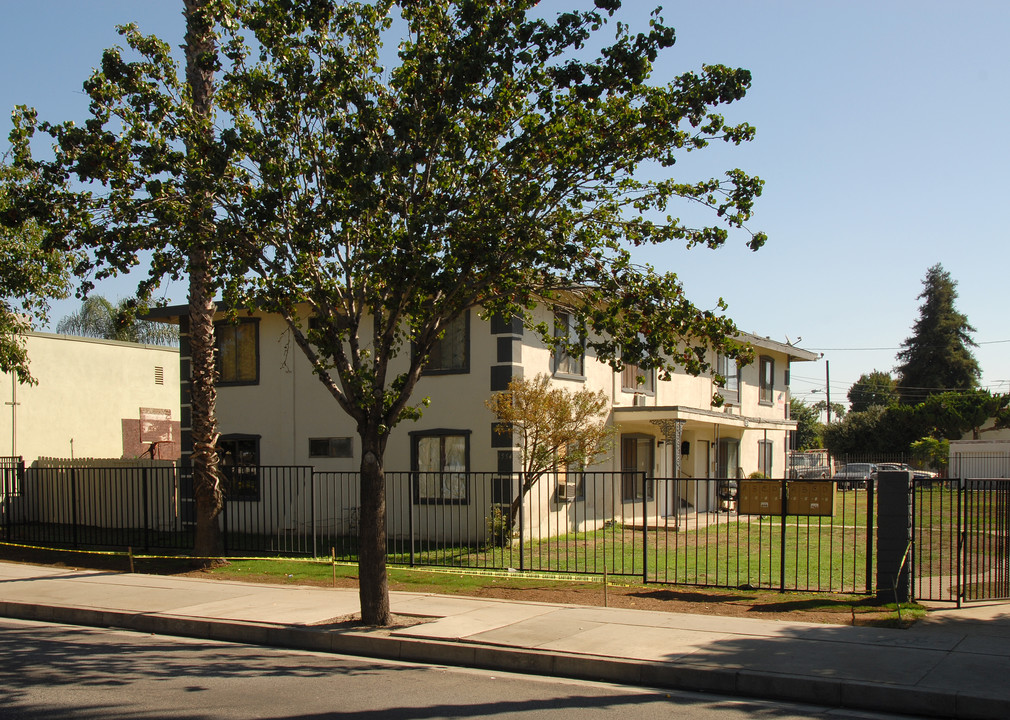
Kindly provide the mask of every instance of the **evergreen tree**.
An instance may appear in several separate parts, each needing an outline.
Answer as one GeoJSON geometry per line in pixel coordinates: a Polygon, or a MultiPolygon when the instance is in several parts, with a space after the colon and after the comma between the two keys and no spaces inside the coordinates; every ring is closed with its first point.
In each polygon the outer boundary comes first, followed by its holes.
{"type": "Polygon", "coordinates": [[[847,395],[853,412],[862,412],[875,405],[888,407],[898,401],[897,384],[889,373],[877,370],[864,374],[849,388],[847,395]]]}
{"type": "Polygon", "coordinates": [[[919,318],[913,327],[913,335],[902,343],[902,349],[897,356],[898,390],[901,404],[919,404],[931,395],[949,390],[970,389],[976,387],[980,372],[978,363],[969,348],[977,346],[969,334],[976,330],[969,324],[966,316],[955,309],[957,283],[939,263],[929,268],[923,283],[924,288],[919,297],[922,301],[919,318]]]}

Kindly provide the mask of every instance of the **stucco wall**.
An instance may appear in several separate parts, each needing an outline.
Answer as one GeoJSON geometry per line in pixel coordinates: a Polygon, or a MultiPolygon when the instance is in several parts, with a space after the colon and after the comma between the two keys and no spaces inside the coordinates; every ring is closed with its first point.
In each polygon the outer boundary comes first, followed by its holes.
{"type": "MultiPolygon", "coordinates": [[[[314,375],[306,359],[288,335],[287,327],[275,316],[259,316],[259,384],[219,387],[219,422],[222,435],[246,435],[259,437],[261,463],[311,465],[322,471],[356,471],[360,462],[360,448],[353,423],[314,375]],[[352,458],[309,457],[309,438],[351,437],[352,458]]],[[[601,389],[618,412],[636,408],[661,414],[663,408],[697,408],[701,413],[698,420],[689,424],[682,439],[697,451],[682,465],[686,474],[695,477],[713,476],[719,438],[739,439],[739,465],[748,473],[758,468],[758,442],[767,439],[773,446],[773,469],[783,472],[788,424],[786,420],[788,355],[773,348],[759,348],[757,353],[775,359],[775,384],[772,404],[759,403],[758,363],[743,368],[739,403],[727,410],[711,408],[711,398],[716,389],[711,377],[695,377],[678,370],[669,381],[657,383],[656,392],[640,396],[636,405],[635,393],[622,390],[620,374],[590,356],[586,361],[584,378],[554,378],[559,387],[601,389]]],[[[411,469],[411,433],[438,430],[469,431],[471,471],[497,471],[499,448],[491,431],[493,417],[484,404],[494,387],[493,368],[528,377],[552,370],[551,352],[528,330],[515,340],[508,368],[502,368],[498,343],[504,336],[470,310],[469,373],[423,376],[414,392],[413,403],[431,398],[420,420],[403,422],[394,429],[387,446],[385,466],[390,472],[411,469]]],[[[673,447],[667,443],[655,453],[654,474],[673,473],[673,447]]],[[[631,423],[615,415],[623,430],[664,439],[658,428],[643,419],[631,423]]],[[[594,470],[620,470],[619,452],[614,452],[594,470]]]]}
{"type": "Polygon", "coordinates": [[[0,454],[21,455],[29,464],[39,457],[77,457],[110,458],[135,457],[150,445],[140,439],[141,407],[169,412],[172,424],[165,429],[173,436],[171,442],[158,444],[156,458],[173,459],[179,457],[179,349],[40,333],[31,333],[26,338],[31,372],[39,384],[14,386],[10,375],[0,375],[0,393],[4,404],[0,406],[0,454]]]}

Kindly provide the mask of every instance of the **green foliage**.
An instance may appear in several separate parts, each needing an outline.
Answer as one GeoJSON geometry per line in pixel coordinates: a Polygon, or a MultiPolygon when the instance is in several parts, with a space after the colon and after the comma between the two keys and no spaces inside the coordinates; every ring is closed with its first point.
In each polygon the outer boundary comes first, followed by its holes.
{"type": "Polygon", "coordinates": [[[141,320],[137,318],[137,312],[143,312],[143,307],[137,300],[128,298],[121,300],[115,305],[101,295],[93,295],[82,301],[80,310],[61,319],[56,328],[57,333],[138,343],[160,345],[174,345],[178,343],[178,332],[176,326],[141,320]]]}
{"type": "Polygon", "coordinates": [[[822,446],[821,432],[823,427],[819,421],[819,414],[817,410],[795,397],[790,397],[790,418],[798,423],[794,436],[797,451],[818,448],[822,446]]]}
{"type": "MultiPolygon", "coordinates": [[[[23,334],[33,330],[36,325],[47,322],[50,299],[65,298],[69,293],[68,255],[47,249],[43,244],[43,234],[37,223],[27,218],[18,218],[8,223],[0,222],[0,371],[14,374],[20,384],[33,383],[23,334]]],[[[25,180],[25,174],[0,163],[0,219],[16,211],[14,200],[25,180]]]]}
{"type": "Polygon", "coordinates": [[[912,443],[909,448],[912,458],[919,463],[940,471],[948,466],[950,451],[950,445],[948,439],[939,439],[931,437],[924,437],[912,443]]]}
{"type": "Polygon", "coordinates": [[[877,454],[904,452],[912,441],[925,434],[921,419],[916,413],[914,408],[907,406],[894,406],[887,408],[880,406],[872,406],[865,411],[849,413],[841,422],[825,426],[823,433],[824,445],[834,455],[849,455],[870,453],[877,454]]]}
{"type": "Polygon", "coordinates": [[[826,426],[824,433],[825,446],[835,455],[873,453],[902,453],[908,451],[912,443],[933,437],[939,441],[960,438],[970,431],[977,440],[983,424],[991,418],[997,418],[997,423],[1009,414],[1010,395],[994,395],[988,391],[977,390],[964,392],[951,392],[933,395],[918,405],[872,406],[864,411],[850,413],[843,422],[826,426]]]}
{"type": "Polygon", "coordinates": [[[616,430],[613,425],[608,425],[609,401],[602,391],[594,392],[586,388],[574,390],[553,385],[550,376],[542,373],[530,379],[518,377],[511,380],[506,391],[495,393],[486,403],[498,422],[518,442],[527,484],[531,485],[543,474],[554,469],[572,467],[585,468],[595,464],[610,451],[610,442],[616,430]]]}
{"type": "MultiPolygon", "coordinates": [[[[576,11],[551,19],[535,17],[533,0],[505,3],[358,3],[302,5],[266,0],[250,3],[243,22],[255,33],[256,59],[236,49],[236,65],[222,89],[221,100],[236,123],[229,147],[243,156],[242,182],[228,210],[238,268],[230,299],[283,314],[329,390],[361,426],[387,428],[420,412],[409,400],[426,356],[449,322],[469,307],[520,319],[550,347],[581,354],[570,342],[581,337],[592,354],[620,368],[626,361],[664,374],[679,365],[694,373],[707,372],[711,348],[735,358],[748,353],[731,340],[736,329],[727,318],[689,303],[677,278],[634,263],[631,247],[672,241],[717,248],[750,218],[762,181],[733,169],[721,180],[642,179],[642,166],[670,168],[681,154],[720,141],[737,144],[751,139],[753,127],[727,124],[713,108],[742,98],[750,83],[750,72],[711,65],[661,86],[649,82],[654,66],[673,41],[673,30],[656,15],[639,35],[617,22],[611,44],[594,57],[585,48],[612,23],[611,11],[576,11]],[[696,229],[665,214],[677,199],[710,206],[719,223],[696,229]],[[536,306],[559,307],[573,315],[576,333],[562,340],[533,314],[536,306]],[[380,41],[398,39],[399,54],[391,67],[380,67],[380,41]],[[388,361],[412,349],[403,371],[393,375],[388,361]],[[391,16],[401,15],[405,36],[392,39],[391,16]],[[305,331],[305,317],[315,317],[314,329],[305,331]]],[[[765,236],[753,233],[748,245],[759,248],[765,236]]]]}
{"type": "Polygon", "coordinates": [[[1010,404],[1010,395],[995,395],[986,389],[961,392],[949,392],[932,395],[917,407],[923,422],[931,428],[931,436],[949,439],[959,439],[968,432],[972,432],[972,439],[979,439],[980,428],[989,420],[1005,414],[1010,404]]]}
{"type": "Polygon", "coordinates": [[[503,548],[509,546],[513,537],[513,523],[507,512],[499,504],[492,507],[486,522],[487,528],[487,544],[493,548],[503,548]]]}
{"type": "Polygon", "coordinates": [[[886,407],[894,404],[898,401],[897,382],[889,373],[875,370],[870,373],[864,373],[859,378],[849,389],[847,394],[850,404],[851,411],[856,412],[864,411],[873,406],[877,405],[886,407]]]}
{"type": "Polygon", "coordinates": [[[980,368],[970,349],[977,346],[969,334],[976,330],[969,324],[966,316],[955,309],[957,283],[939,263],[929,268],[923,282],[923,292],[918,296],[922,301],[919,318],[913,327],[913,335],[902,343],[902,349],[898,354],[898,390],[902,404],[916,405],[936,393],[975,388],[980,374],[980,368]]]}

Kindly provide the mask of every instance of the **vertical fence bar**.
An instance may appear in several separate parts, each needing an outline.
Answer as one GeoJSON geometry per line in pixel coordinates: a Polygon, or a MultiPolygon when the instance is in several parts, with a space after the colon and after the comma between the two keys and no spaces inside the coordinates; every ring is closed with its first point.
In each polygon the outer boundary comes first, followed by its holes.
{"type": "Polygon", "coordinates": [[[518,512],[519,516],[518,520],[519,532],[519,568],[520,572],[525,571],[525,559],[524,544],[525,540],[524,523],[524,486],[525,478],[521,472],[518,478],[518,487],[519,499],[518,512]]]}
{"type": "Polygon", "coordinates": [[[785,592],[786,553],[787,533],[787,478],[783,477],[781,481],[780,498],[780,553],[779,592],[785,592]]]}
{"type": "MultiPolygon", "coordinates": [[[[867,505],[866,530],[865,592],[870,595],[873,591],[874,525],[875,487],[875,480],[871,478],[866,481],[867,505]]],[[[914,495],[914,481],[912,484],[914,495]]]]}
{"type": "Polygon", "coordinates": [[[144,540],[143,545],[145,552],[149,552],[150,548],[150,534],[149,499],[149,481],[148,468],[142,468],[142,491],[143,513],[143,536],[144,540]]]}
{"type": "Polygon", "coordinates": [[[72,525],[71,530],[72,544],[75,549],[78,547],[78,520],[77,493],[76,472],[74,468],[70,468],[71,492],[71,513],[72,525]]]}

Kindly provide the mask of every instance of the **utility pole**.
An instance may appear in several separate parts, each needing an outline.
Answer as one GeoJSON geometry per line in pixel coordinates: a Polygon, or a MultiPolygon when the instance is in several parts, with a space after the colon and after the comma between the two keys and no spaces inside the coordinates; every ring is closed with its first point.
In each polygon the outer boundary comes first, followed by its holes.
{"type": "Polygon", "coordinates": [[[831,424],[831,412],[830,379],[830,363],[826,359],[826,402],[827,420],[827,424],[831,424]]]}

